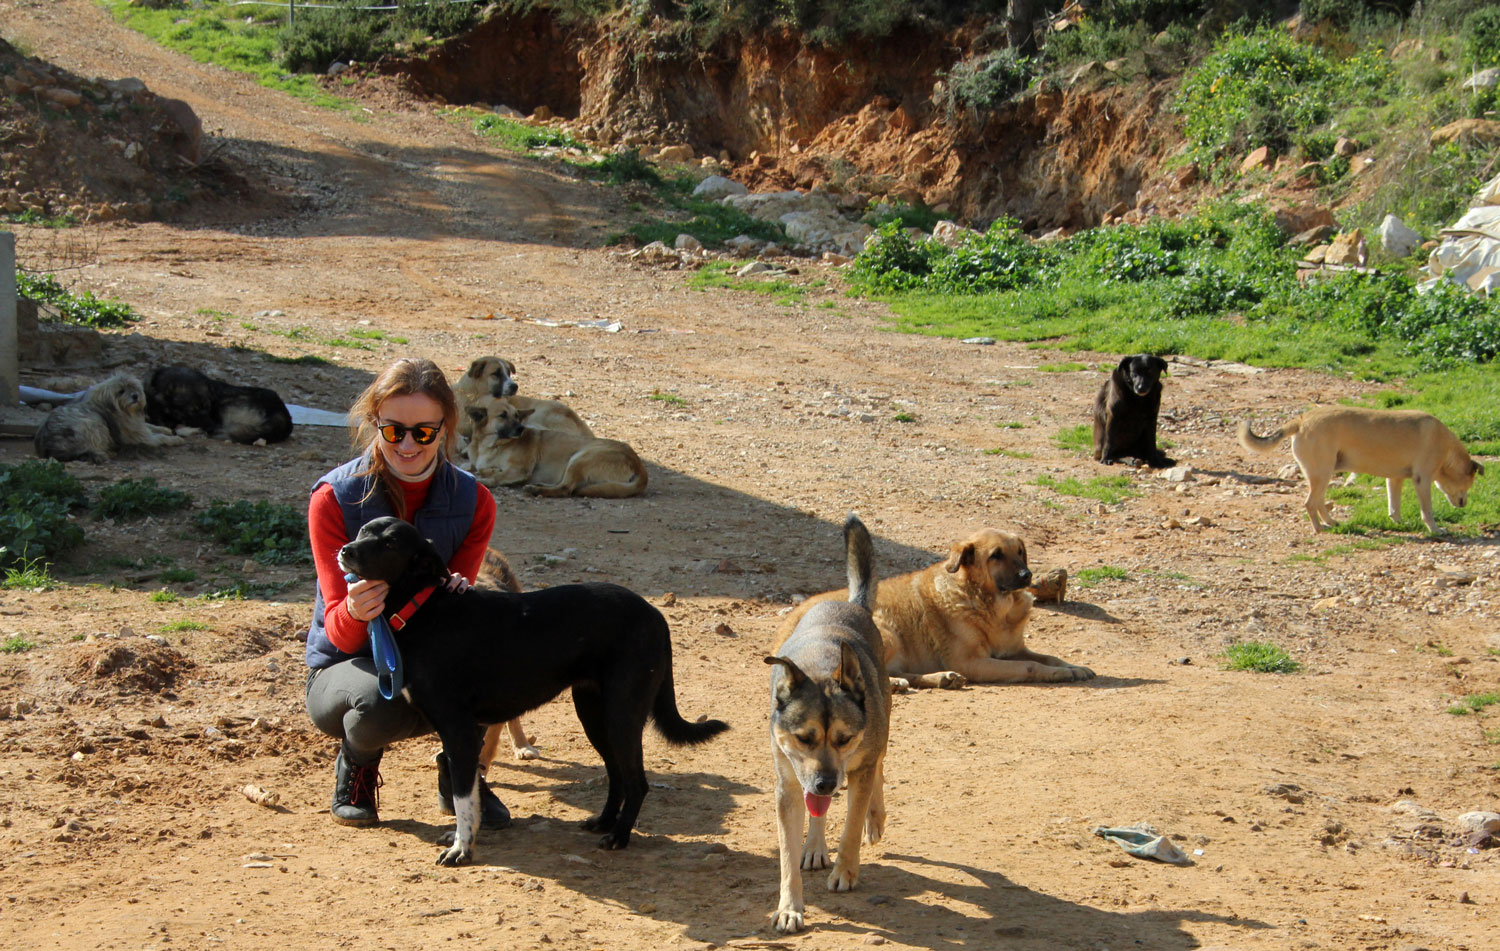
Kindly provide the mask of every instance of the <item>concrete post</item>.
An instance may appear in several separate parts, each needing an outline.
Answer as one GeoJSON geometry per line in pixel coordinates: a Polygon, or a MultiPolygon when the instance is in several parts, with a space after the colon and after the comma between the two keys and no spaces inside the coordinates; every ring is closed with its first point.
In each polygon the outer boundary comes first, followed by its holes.
{"type": "Polygon", "coordinates": [[[0,407],[8,409],[16,407],[19,399],[19,377],[16,276],[14,234],[0,231],[0,407]]]}

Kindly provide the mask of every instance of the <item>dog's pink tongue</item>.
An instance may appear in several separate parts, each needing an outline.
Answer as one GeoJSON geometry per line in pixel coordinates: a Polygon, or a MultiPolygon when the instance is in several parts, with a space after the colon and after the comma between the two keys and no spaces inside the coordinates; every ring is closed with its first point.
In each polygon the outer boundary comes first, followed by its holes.
{"type": "Polygon", "coordinates": [[[823,796],[810,793],[805,793],[805,801],[809,814],[814,817],[822,817],[827,811],[831,803],[832,796],[823,796]]]}

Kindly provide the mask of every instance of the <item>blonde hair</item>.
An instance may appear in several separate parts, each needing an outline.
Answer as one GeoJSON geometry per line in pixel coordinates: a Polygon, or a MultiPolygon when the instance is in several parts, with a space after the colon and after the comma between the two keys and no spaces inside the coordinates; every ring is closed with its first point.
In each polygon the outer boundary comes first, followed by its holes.
{"type": "Polygon", "coordinates": [[[400,481],[392,471],[376,444],[380,438],[376,423],[380,406],[388,398],[411,395],[425,395],[436,401],[442,409],[443,419],[439,456],[444,459],[452,455],[455,447],[457,416],[457,403],[452,390],[441,369],[431,359],[407,358],[398,361],[380,373],[353,403],[348,415],[352,446],[367,460],[367,468],[356,474],[376,476],[362,502],[368,500],[378,486],[383,490],[391,510],[398,517],[406,519],[405,498],[400,481]]]}

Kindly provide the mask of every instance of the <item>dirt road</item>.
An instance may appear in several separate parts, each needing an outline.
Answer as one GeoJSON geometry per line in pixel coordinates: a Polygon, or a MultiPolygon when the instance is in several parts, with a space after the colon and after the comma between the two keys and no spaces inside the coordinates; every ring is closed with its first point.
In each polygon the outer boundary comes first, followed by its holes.
{"type": "MultiPolygon", "coordinates": [[[[680,708],[729,720],[734,730],[703,748],[677,751],[648,732],[649,796],[631,849],[602,854],[576,825],[603,799],[603,771],[564,700],[525,718],[545,758],[496,768],[491,777],[518,820],[513,830],[481,834],[475,867],[438,869],[433,743],[413,740],[386,755],[379,828],[338,828],[327,817],[335,745],[312,730],[302,710],[302,642],[312,597],[310,568],[261,568],[196,534],[186,514],[117,525],[82,516],[88,544],[56,569],[53,590],[0,592],[0,637],[24,636],[38,649],[0,656],[0,741],[0,917],[12,948],[502,947],[532,949],[899,946],[919,948],[1492,948],[1500,865],[1454,830],[1458,814],[1500,807],[1493,715],[1448,715],[1455,698],[1497,688],[1496,540],[1455,543],[1392,534],[1365,548],[1307,533],[1299,483],[1274,478],[1287,458],[1246,456],[1232,427],[1360,392],[1361,385],[1306,373],[1174,364],[1162,432],[1194,474],[1182,484],[1140,472],[1118,503],[1067,495],[1044,483],[1112,474],[1052,437],[1082,423],[1110,356],[889,334],[881,306],[843,296],[838,271],[799,261],[802,303],[780,307],[755,294],[688,290],[682,272],[643,270],[597,246],[626,211],[621,198],[541,164],[497,153],[427,109],[370,104],[362,119],[315,109],[153,47],[83,0],[2,0],[0,32],[32,53],[85,75],[140,76],[157,92],[189,101],[222,148],[300,197],[304,212],[266,219],[253,206],[189,223],[98,226],[96,263],[69,277],[146,315],[131,331],[110,334],[107,358],[138,371],[169,358],[279,389],[289,402],[341,411],[377,370],[399,355],[426,354],[455,372],[487,352],[512,358],[524,393],[565,397],[600,434],[630,441],[650,466],[649,494],[623,501],[541,500],[501,490],[496,538],[531,586],[592,579],[623,582],[661,606],[672,625],[680,708]],[[1098,680],[1059,686],[982,686],[897,696],[887,771],[887,838],[869,851],[858,891],[835,895],[810,882],[807,934],[782,938],[769,929],[777,878],[764,652],[792,597],[843,585],[839,523],[854,508],[874,531],[882,574],[918,569],[983,524],[1022,532],[1035,568],[1117,569],[1035,613],[1031,646],[1095,669],[1098,680]],[[1129,857],[1092,830],[1140,822],[1172,835],[1193,864],[1176,868],[1129,857]],[[1283,676],[1223,671],[1217,655],[1234,639],[1270,640],[1290,650],[1306,672],[1283,676]],[[251,782],[280,794],[275,809],[252,804],[239,791],[251,782]],[[198,598],[243,582],[246,600],[198,598]],[[330,362],[313,367],[270,360],[310,354],[330,362]],[[196,573],[192,581],[165,582],[168,567],[196,573]],[[569,322],[616,322],[618,333],[569,322]],[[1088,370],[1046,372],[1074,359],[1088,370]]],[[[347,456],[343,432],[304,426],[284,445],[256,449],[200,440],[159,459],[72,468],[91,485],[144,474],[208,500],[246,498],[301,505],[314,478],[347,456]]],[[[26,458],[29,445],[0,442],[0,462],[26,458]]],[[[18,227],[22,252],[43,236],[18,227]]]]}

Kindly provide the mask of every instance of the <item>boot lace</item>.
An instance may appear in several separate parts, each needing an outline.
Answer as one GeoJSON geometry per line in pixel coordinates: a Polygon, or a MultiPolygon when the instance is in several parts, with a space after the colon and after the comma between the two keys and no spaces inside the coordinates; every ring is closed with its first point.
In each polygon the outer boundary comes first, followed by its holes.
{"type": "Polygon", "coordinates": [[[351,805],[378,809],[378,788],[384,784],[379,772],[378,764],[355,768],[351,779],[350,798],[351,805]]]}

